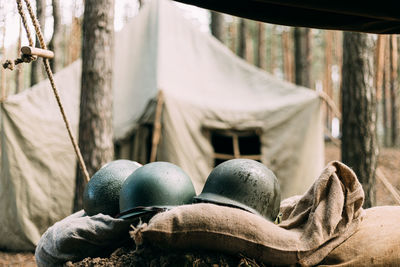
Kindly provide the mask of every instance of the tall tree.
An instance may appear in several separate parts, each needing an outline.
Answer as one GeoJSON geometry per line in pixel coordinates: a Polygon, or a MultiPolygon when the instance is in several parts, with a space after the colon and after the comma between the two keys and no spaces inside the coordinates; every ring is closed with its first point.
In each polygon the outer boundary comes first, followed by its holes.
{"type": "Polygon", "coordinates": [[[223,43],[224,41],[224,31],[223,14],[219,13],[220,12],[211,11],[211,21],[210,26],[212,35],[216,37],[217,39],[223,43]]]}
{"type": "MultiPolygon", "coordinates": [[[[39,56],[38,59],[32,62],[31,67],[31,77],[30,82],[31,86],[32,86],[37,83],[43,78],[42,71],[42,60],[39,56]]],[[[45,32],[46,8],[46,0],[36,0],[36,15],[38,20],[41,25],[41,28],[42,32],[45,32]]],[[[36,46],[38,46],[39,42],[38,38],[36,36],[36,46]]]]}
{"type": "Polygon", "coordinates": [[[375,90],[373,86],[373,63],[371,51],[373,51],[374,44],[371,36],[366,34],[358,33],[345,32],[343,38],[343,49],[342,88],[342,142],[341,147],[342,161],[353,169],[358,177],[363,187],[365,194],[365,198],[364,207],[368,208],[375,204],[375,174],[377,162],[378,149],[376,129],[376,97],[375,90]]]}
{"type": "Polygon", "coordinates": [[[266,49],[265,30],[265,24],[262,22],[258,22],[257,25],[257,48],[257,53],[255,61],[256,66],[265,70],[266,68],[266,49]]]}
{"type": "Polygon", "coordinates": [[[246,28],[245,19],[240,18],[239,20],[237,38],[238,42],[237,49],[237,55],[245,59],[246,55],[246,28]]]}
{"type": "Polygon", "coordinates": [[[53,34],[51,40],[49,44],[49,49],[53,51],[55,55],[55,56],[50,62],[53,72],[56,72],[57,70],[60,66],[62,58],[61,59],[62,53],[61,47],[62,37],[62,27],[61,23],[60,4],[59,0],[52,0],[53,20],[54,21],[53,26],[53,34]]]}
{"type": "Polygon", "coordinates": [[[311,86],[311,30],[308,28],[298,28],[297,26],[294,30],[294,51],[295,57],[294,55],[295,81],[296,84],[310,88],[311,86]]]}
{"type": "Polygon", "coordinates": [[[398,58],[397,39],[396,35],[391,35],[390,38],[390,88],[391,110],[391,145],[396,147],[398,136],[398,105],[397,101],[398,87],[398,58]]]}
{"type": "MultiPolygon", "coordinates": [[[[332,50],[333,38],[333,32],[331,31],[325,31],[325,69],[324,86],[324,90],[331,100],[332,99],[333,99],[332,76],[332,71],[333,59],[332,55],[333,49],[332,50]]],[[[326,121],[327,125],[326,125],[328,130],[331,131],[332,117],[332,113],[328,106],[326,106],[326,121]]]]}
{"type": "MultiPolygon", "coordinates": [[[[16,67],[15,82],[15,93],[18,94],[21,90],[23,86],[23,74],[22,70],[23,70],[21,65],[17,65],[16,67]]],[[[19,26],[19,31],[17,43],[17,55],[19,55],[21,48],[21,44],[22,28],[21,21],[20,19],[19,26]]]]}
{"type": "Polygon", "coordinates": [[[294,81],[293,76],[294,76],[293,63],[292,49],[291,45],[292,41],[290,38],[290,29],[289,29],[282,32],[282,37],[281,35],[282,40],[282,44],[283,64],[283,69],[284,75],[286,80],[292,82],[294,81]]]}
{"type": "Polygon", "coordinates": [[[270,59],[269,70],[273,75],[275,72],[277,57],[277,53],[276,34],[276,25],[272,25],[271,31],[270,42],[270,59]]]}
{"type": "Polygon", "coordinates": [[[384,58],[384,69],[382,85],[382,94],[383,126],[383,131],[384,137],[383,142],[386,147],[390,146],[390,113],[389,111],[390,105],[389,106],[390,99],[389,95],[390,81],[390,38],[391,37],[385,36],[386,41],[384,51],[385,49],[384,58]]]}
{"type": "MultiPolygon", "coordinates": [[[[114,153],[112,119],[112,81],[114,34],[113,31],[114,7],[114,0],[86,0],[84,10],[83,29],[82,52],[82,69],[81,92],[80,114],[79,129],[79,144],[89,175],[93,175],[101,166],[113,159],[114,153]]],[[[80,210],[83,205],[82,200],[84,188],[86,183],[85,178],[79,168],[77,168],[75,197],[74,202],[74,210],[80,210]]]]}
{"type": "MultiPolygon", "coordinates": [[[[1,29],[0,27],[1,33],[1,38],[0,53],[2,58],[4,59],[5,57],[6,51],[5,46],[6,26],[6,15],[5,11],[6,9],[5,2],[0,1],[0,23],[1,29]]],[[[0,84],[1,100],[4,100],[6,97],[6,70],[2,67],[0,67],[0,84]]]]}

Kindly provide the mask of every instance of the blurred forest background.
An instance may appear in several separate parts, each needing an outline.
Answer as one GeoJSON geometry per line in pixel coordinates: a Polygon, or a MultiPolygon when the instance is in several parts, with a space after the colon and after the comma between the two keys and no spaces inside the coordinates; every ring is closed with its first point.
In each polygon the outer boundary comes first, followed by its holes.
{"type": "MultiPolygon", "coordinates": [[[[326,135],[335,143],[340,135],[340,115],[337,111],[341,110],[341,94],[340,90],[343,47],[343,32],[282,26],[259,22],[178,4],[188,16],[204,31],[212,34],[239,56],[250,63],[274,75],[291,82],[325,93],[338,109],[325,108],[326,135]],[[204,27],[209,23],[209,28],[204,27]]],[[[379,142],[382,146],[389,147],[398,146],[399,127],[398,122],[398,59],[399,41],[397,35],[377,35],[371,34],[374,44],[374,51],[370,51],[375,64],[374,79],[376,90],[378,113],[378,122],[377,126],[379,142]]],[[[55,52],[56,56],[52,63],[52,68],[54,72],[65,67],[80,57],[81,51],[83,8],[83,0],[64,1],[56,0],[36,0],[37,15],[42,24],[48,46],[55,52]]],[[[13,1],[0,1],[0,54],[2,59],[16,58],[22,44],[26,43],[26,38],[13,1]]],[[[39,59],[33,64],[18,65],[15,72],[7,72],[1,69],[1,98],[20,92],[46,78],[39,59]]],[[[120,30],[126,22],[137,14],[143,1],[116,0],[115,29],[120,30]]]]}
{"type": "MultiPolygon", "coordinates": [[[[331,159],[339,159],[353,167],[364,187],[369,202],[365,206],[374,206],[375,172],[378,156],[378,148],[399,148],[398,68],[399,40],[398,35],[383,35],[352,33],[336,31],[290,27],[270,24],[249,20],[181,4],[175,3],[181,8],[185,15],[206,34],[212,34],[237,55],[255,66],[283,79],[317,91],[324,100],[323,114],[325,127],[325,139],[340,151],[342,156],[331,159]]],[[[82,30],[84,11],[84,0],[37,0],[32,1],[49,47],[56,55],[51,63],[54,73],[82,57],[82,30]]],[[[1,0],[0,5],[0,57],[2,61],[16,58],[22,45],[27,43],[14,1],[1,0]]],[[[1,69],[0,84],[1,99],[23,91],[45,78],[40,59],[30,64],[19,64],[13,72],[1,69]]],[[[145,0],[115,0],[114,28],[117,32],[133,17],[138,13],[145,0]]],[[[397,187],[397,172],[394,176],[396,181],[390,181],[397,187]]]]}

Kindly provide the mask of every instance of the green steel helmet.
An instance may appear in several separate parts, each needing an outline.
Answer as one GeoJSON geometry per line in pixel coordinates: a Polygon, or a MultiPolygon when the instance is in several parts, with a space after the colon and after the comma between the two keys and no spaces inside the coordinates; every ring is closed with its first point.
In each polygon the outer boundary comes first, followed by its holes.
{"type": "Polygon", "coordinates": [[[206,182],[201,194],[194,198],[194,203],[205,202],[239,208],[261,216],[271,221],[274,221],[279,212],[280,204],[280,187],[277,179],[273,172],[264,165],[254,160],[244,159],[233,159],[224,162],[215,167],[207,178],[206,182]]]}
{"type": "Polygon", "coordinates": [[[155,209],[165,209],[179,205],[190,204],[195,194],[195,190],[191,180],[187,174],[179,167],[171,163],[165,162],[154,162],[145,165],[139,168],[126,179],[122,186],[120,193],[119,203],[120,211],[119,218],[127,218],[136,217],[155,209]]]}
{"type": "Polygon", "coordinates": [[[83,206],[87,215],[92,216],[101,213],[112,216],[115,216],[119,211],[119,193],[123,183],[127,177],[131,174],[138,168],[142,166],[142,165],[136,162],[128,160],[117,160],[108,163],[98,170],[92,177],[86,185],[83,196],[83,206]]]}

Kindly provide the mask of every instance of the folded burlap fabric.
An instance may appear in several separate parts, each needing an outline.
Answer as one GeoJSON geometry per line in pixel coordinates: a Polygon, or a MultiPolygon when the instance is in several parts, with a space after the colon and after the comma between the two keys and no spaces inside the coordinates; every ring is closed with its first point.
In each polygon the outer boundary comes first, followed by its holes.
{"type": "Polygon", "coordinates": [[[322,266],[327,266],[348,267],[352,266],[356,267],[361,266],[400,266],[400,230],[399,226],[400,218],[400,206],[381,206],[372,208],[366,210],[366,215],[356,232],[344,242],[334,249],[321,263],[322,266]]]}
{"type": "Polygon", "coordinates": [[[284,265],[297,264],[304,266],[311,266],[319,263],[336,247],[352,235],[357,229],[365,213],[362,207],[364,196],[362,187],[353,171],[342,163],[336,161],[329,164],[307,192],[302,196],[297,196],[284,200],[281,205],[282,222],[279,226],[259,216],[243,210],[211,204],[198,204],[181,206],[155,216],[148,223],[138,226],[131,234],[137,245],[148,243],[167,249],[203,249],[232,254],[242,254],[268,264],[284,265]]]}
{"type": "Polygon", "coordinates": [[[35,253],[36,262],[39,267],[50,266],[60,266],[69,261],[76,261],[81,260],[87,257],[92,257],[107,256],[124,242],[129,239],[129,229],[134,220],[128,220],[116,219],[108,215],[98,214],[94,216],[89,216],[85,215],[83,209],[56,223],[47,230],[42,236],[36,248],[35,253]]]}

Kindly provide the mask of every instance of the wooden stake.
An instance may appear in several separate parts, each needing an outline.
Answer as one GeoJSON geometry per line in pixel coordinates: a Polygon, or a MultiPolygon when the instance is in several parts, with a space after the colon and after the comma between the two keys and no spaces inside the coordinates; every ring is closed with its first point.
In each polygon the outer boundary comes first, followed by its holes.
{"type": "Polygon", "coordinates": [[[157,97],[156,111],[155,112],[154,126],[152,138],[152,145],[150,157],[150,162],[154,162],[156,159],[157,152],[158,146],[161,136],[161,122],[162,108],[164,99],[163,98],[163,94],[161,90],[159,90],[157,97]]]}
{"type": "Polygon", "coordinates": [[[376,175],[377,177],[391,194],[393,198],[399,206],[400,204],[400,196],[394,187],[388,180],[380,168],[377,168],[376,171],[376,175]]]}
{"type": "Polygon", "coordinates": [[[29,55],[41,57],[45,58],[50,59],[54,58],[54,54],[52,51],[39,48],[28,46],[24,46],[21,48],[21,52],[26,55],[29,55]]]}

